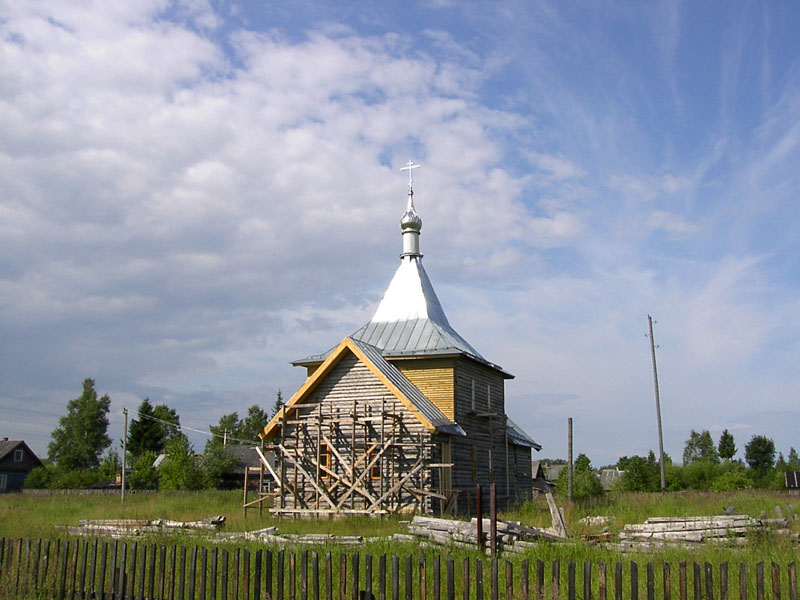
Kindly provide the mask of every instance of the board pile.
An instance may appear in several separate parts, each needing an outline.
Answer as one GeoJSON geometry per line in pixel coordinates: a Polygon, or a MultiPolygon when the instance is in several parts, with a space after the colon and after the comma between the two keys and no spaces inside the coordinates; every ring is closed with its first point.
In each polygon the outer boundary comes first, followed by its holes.
{"type": "MultiPolygon", "coordinates": [[[[409,525],[409,534],[428,543],[443,545],[449,545],[475,549],[479,544],[477,532],[477,519],[473,518],[470,522],[419,516],[415,516],[409,525]]],[[[563,536],[550,529],[539,529],[525,526],[515,521],[505,521],[497,519],[497,534],[498,550],[512,551],[516,550],[520,551],[543,539],[557,541],[564,540],[563,536]]],[[[483,519],[483,544],[488,547],[490,542],[489,533],[491,524],[489,519],[483,519]]]]}
{"type": "Polygon", "coordinates": [[[214,531],[224,525],[226,518],[222,516],[217,516],[195,521],[183,522],[164,519],[149,520],[145,519],[116,519],[94,520],[81,520],[77,527],[68,526],[63,528],[69,535],[80,536],[100,536],[114,538],[121,538],[151,533],[163,533],[177,530],[198,531],[214,531]]]}
{"type": "Polygon", "coordinates": [[[667,547],[678,547],[685,548],[708,542],[742,545],[747,542],[746,536],[751,533],[763,530],[766,526],[776,526],[779,531],[788,530],[789,522],[783,519],[765,520],[754,518],[747,515],[720,515],[696,517],[656,517],[647,519],[643,524],[627,524],[619,534],[620,544],[609,544],[610,549],[625,551],[635,550],[642,551],[667,547]]]}

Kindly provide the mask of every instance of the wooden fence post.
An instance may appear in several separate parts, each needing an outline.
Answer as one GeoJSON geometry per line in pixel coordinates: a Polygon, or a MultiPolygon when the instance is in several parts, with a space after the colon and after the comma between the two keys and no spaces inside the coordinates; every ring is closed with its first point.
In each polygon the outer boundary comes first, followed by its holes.
{"type": "Polygon", "coordinates": [[[704,565],[705,576],[706,600],[713,600],[713,568],[711,564],[706,561],[704,565]]]}
{"type": "Polygon", "coordinates": [[[413,592],[413,569],[412,556],[408,555],[405,559],[405,600],[412,600],[413,592]]]}
{"type": "Polygon", "coordinates": [[[490,487],[490,548],[492,557],[496,557],[497,547],[497,516],[496,493],[496,484],[492,483],[490,487]]]}
{"type": "Polygon", "coordinates": [[[333,588],[332,565],[332,553],[328,551],[325,558],[325,570],[326,592],[326,600],[333,600],[333,588]]]}
{"type": "MultiPolygon", "coordinates": [[[[219,555],[218,548],[213,548],[211,555],[210,584],[210,595],[211,600],[216,600],[216,595],[218,576],[218,565],[219,555]]],[[[162,583],[163,581],[163,572],[162,574],[162,583]]],[[[163,594],[160,598],[164,598],[163,594]]]]}
{"type": "Polygon", "coordinates": [[[454,570],[454,562],[452,558],[448,556],[446,563],[446,573],[447,577],[446,586],[447,600],[455,600],[455,593],[454,570]]]}
{"type": "Polygon", "coordinates": [[[140,549],[140,576],[138,582],[138,596],[139,600],[144,600],[146,575],[147,571],[147,544],[143,542],[140,549]]]}
{"type": "Polygon", "coordinates": [[[719,580],[720,586],[720,600],[728,600],[729,595],[728,592],[728,562],[724,562],[719,566],[720,572],[720,576],[719,580]]]}
{"type": "Polygon", "coordinates": [[[522,561],[520,568],[521,568],[521,594],[522,600],[530,600],[529,575],[529,561],[526,559],[522,561]]]}
{"type": "Polygon", "coordinates": [[[598,561],[598,600],[607,600],[607,567],[605,561],[598,561]]]}
{"type": "Polygon", "coordinates": [[[739,568],[739,596],[740,600],[747,600],[747,572],[745,563],[740,563],[739,568]]]}
{"type": "MultiPolygon", "coordinates": [[[[312,583],[314,591],[313,596],[313,600],[320,600],[320,588],[319,565],[319,556],[317,551],[312,551],[312,583]]],[[[254,600],[261,600],[261,595],[254,591],[254,600]]]]}
{"type": "MultiPolygon", "coordinates": [[[[59,600],[63,600],[65,596],[65,586],[67,567],[67,559],[69,552],[70,542],[65,539],[63,546],[63,552],[61,556],[61,562],[58,581],[58,590],[57,597],[59,600]]],[[[12,550],[12,541],[9,539],[9,557],[12,550]]]]}
{"type": "Polygon", "coordinates": [[[379,557],[378,578],[378,600],[385,600],[386,596],[386,554],[384,553],[379,557]]]}
{"type": "MultiPolygon", "coordinates": [[[[470,592],[471,588],[470,581],[470,558],[463,558],[462,575],[462,592],[463,600],[470,600],[470,592]]],[[[424,593],[420,595],[420,600],[425,600],[424,593]]]]}
{"type": "Polygon", "coordinates": [[[756,564],[756,594],[757,600],[764,600],[764,565],[763,561],[756,564]]]}
{"type": "Polygon", "coordinates": [[[687,564],[684,560],[679,563],[679,592],[680,600],[688,600],[687,568],[687,564]]]}
{"type": "Polygon", "coordinates": [[[632,560],[631,565],[630,595],[631,600],[638,600],[638,564],[632,560]]]}
{"type": "MultiPolygon", "coordinates": [[[[261,600],[261,588],[262,570],[263,550],[258,548],[254,556],[253,590],[253,594],[254,600],[261,600]]],[[[201,598],[203,598],[205,594],[201,593],[201,598]]],[[[314,552],[314,556],[316,556],[316,552],[314,552]]]]}
{"type": "Polygon", "coordinates": [[[552,562],[551,581],[551,597],[554,599],[558,599],[560,595],[560,562],[557,558],[552,562]]]}
{"type": "Polygon", "coordinates": [[[792,562],[787,565],[788,591],[790,600],[798,600],[797,578],[796,573],[796,566],[794,562],[792,562]]]}
{"type": "MultiPolygon", "coordinates": [[[[277,555],[276,560],[276,600],[283,600],[284,596],[284,572],[285,552],[284,550],[280,550],[277,555]]],[[[226,598],[221,600],[227,600],[226,598]]]]}
{"type": "Polygon", "coordinates": [[[106,597],[106,573],[108,549],[108,541],[103,541],[100,550],[100,561],[98,589],[97,598],[104,600],[106,597]]]}
{"type": "Polygon", "coordinates": [[[399,581],[400,577],[399,570],[399,557],[393,553],[392,558],[392,600],[399,600],[399,581]]]}
{"type": "Polygon", "coordinates": [[[364,582],[365,600],[372,600],[372,579],[373,581],[372,569],[373,557],[368,552],[365,556],[364,566],[365,568],[365,580],[364,582]]]}
{"type": "Polygon", "coordinates": [[[482,488],[481,484],[477,484],[476,489],[476,532],[479,550],[482,552],[484,551],[483,520],[482,499],[482,488]]]}
{"type": "Polygon", "coordinates": [[[693,562],[693,578],[694,596],[694,600],[702,600],[702,578],[700,565],[696,562],[693,562]]]}
{"type": "Polygon", "coordinates": [[[780,581],[780,570],[778,564],[773,561],[771,564],[771,572],[772,594],[772,600],[780,600],[781,596],[780,581]]]}
{"type": "Polygon", "coordinates": [[[669,562],[664,562],[662,566],[662,576],[663,596],[664,600],[671,600],[671,568],[669,562]]]}
{"type": "Polygon", "coordinates": [[[491,561],[491,600],[498,600],[499,596],[498,586],[498,559],[494,556],[491,561]]]}
{"type": "Polygon", "coordinates": [[[575,600],[576,595],[575,572],[575,564],[573,560],[568,561],[567,584],[567,595],[570,600],[575,600]]]}
{"type": "Polygon", "coordinates": [[[513,566],[510,561],[506,560],[505,563],[505,568],[506,600],[513,600],[514,596],[513,591],[513,566]]]}
{"type": "MultiPolygon", "coordinates": [[[[191,550],[189,561],[188,588],[188,596],[190,600],[194,600],[195,596],[196,582],[196,576],[198,547],[194,545],[191,550]]],[[[140,585],[140,597],[143,600],[143,587],[140,585]]]]}
{"type": "Polygon", "coordinates": [[[288,558],[288,592],[289,600],[296,600],[296,557],[295,552],[290,552],[288,558]]]}
{"type": "Polygon", "coordinates": [[[545,565],[543,560],[537,558],[536,565],[536,592],[537,600],[544,600],[545,577],[544,575],[545,565]]]}
{"type": "Polygon", "coordinates": [[[592,590],[591,561],[584,561],[584,579],[583,583],[584,595],[584,600],[591,600],[592,596],[592,590]]]}
{"type": "Polygon", "coordinates": [[[649,561],[646,566],[646,570],[647,572],[646,576],[647,580],[646,586],[647,600],[654,600],[654,589],[655,585],[654,578],[654,566],[652,561],[649,561]]]}
{"type": "Polygon", "coordinates": [[[228,588],[229,574],[228,569],[229,557],[229,553],[227,549],[222,549],[221,556],[220,592],[221,600],[228,600],[228,588]]]}
{"type": "Polygon", "coordinates": [[[483,585],[483,561],[479,558],[475,558],[475,580],[476,596],[476,600],[484,600],[483,585]]]}
{"type": "MultiPolygon", "coordinates": [[[[200,568],[200,575],[199,594],[200,598],[206,598],[208,576],[208,549],[204,547],[201,549],[200,568]]],[[[148,598],[153,598],[152,591],[152,575],[149,587],[151,587],[148,598]]],[[[151,564],[154,568],[154,558],[151,556],[151,564]]]]}
{"type": "Polygon", "coordinates": [[[351,594],[352,600],[359,600],[360,584],[359,580],[360,572],[359,557],[359,553],[355,552],[352,557],[352,585],[351,594]]]}
{"type": "Polygon", "coordinates": [[[242,587],[244,600],[250,600],[250,588],[251,584],[250,577],[250,551],[246,548],[242,550],[242,587]]]}

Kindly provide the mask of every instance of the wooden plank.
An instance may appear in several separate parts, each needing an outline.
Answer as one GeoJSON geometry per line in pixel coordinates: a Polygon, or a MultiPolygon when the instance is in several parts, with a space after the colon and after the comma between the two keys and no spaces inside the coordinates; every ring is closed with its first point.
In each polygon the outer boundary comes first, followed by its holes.
{"type": "Polygon", "coordinates": [[[798,590],[796,568],[795,562],[790,562],[787,566],[788,589],[789,599],[792,600],[798,600],[798,590]]]}
{"type": "Polygon", "coordinates": [[[125,583],[126,585],[126,578],[127,570],[126,572],[127,552],[127,543],[122,542],[120,546],[120,552],[118,564],[119,564],[119,569],[116,575],[116,584],[115,591],[117,600],[123,598],[126,590],[125,583]]]}
{"type": "Polygon", "coordinates": [[[513,566],[510,561],[506,560],[505,563],[505,567],[506,599],[514,599],[513,588],[513,566]]]}
{"type": "Polygon", "coordinates": [[[491,561],[491,600],[499,600],[499,580],[498,567],[498,560],[495,556],[491,561]]]}
{"type": "Polygon", "coordinates": [[[446,594],[447,600],[455,600],[455,592],[454,569],[454,560],[448,556],[446,560],[446,594]]]}
{"type": "Polygon", "coordinates": [[[400,577],[399,570],[399,557],[393,553],[392,558],[392,591],[391,595],[393,600],[399,600],[399,581],[400,577]]]}
{"type": "Polygon", "coordinates": [[[569,600],[575,600],[576,596],[576,582],[575,571],[576,569],[574,560],[568,560],[568,573],[567,577],[568,587],[568,595],[569,600]]]}
{"type": "Polygon", "coordinates": [[[552,562],[551,575],[551,597],[554,599],[558,599],[560,595],[560,562],[557,558],[552,562]]]}
{"type": "Polygon", "coordinates": [[[483,579],[483,561],[479,558],[475,558],[475,578],[476,600],[484,600],[483,579]]]}
{"type": "Polygon", "coordinates": [[[688,600],[687,585],[687,565],[685,561],[681,561],[679,564],[679,592],[680,600],[688,600]]]}
{"type": "Polygon", "coordinates": [[[584,561],[583,584],[584,600],[592,600],[592,576],[591,561],[584,561]]]}
{"type": "Polygon", "coordinates": [[[670,563],[665,561],[662,566],[662,577],[663,599],[666,600],[671,600],[671,572],[670,563]]]}
{"type": "Polygon", "coordinates": [[[346,593],[347,571],[347,564],[346,555],[342,552],[339,557],[340,561],[339,568],[339,593],[338,600],[347,600],[346,593]]]}
{"type": "Polygon", "coordinates": [[[378,578],[378,595],[377,600],[386,600],[386,554],[384,553],[379,557],[378,578]]]}
{"type": "Polygon", "coordinates": [[[238,600],[240,597],[239,591],[240,587],[241,563],[241,548],[236,548],[233,552],[232,586],[232,597],[238,600]]]}
{"type": "Polygon", "coordinates": [[[364,585],[365,594],[364,594],[367,600],[371,600],[372,596],[372,564],[373,562],[372,557],[368,552],[365,556],[365,587],[364,585]]]}
{"type": "Polygon", "coordinates": [[[159,594],[159,598],[165,598],[165,592],[166,578],[167,566],[166,561],[167,557],[166,550],[166,546],[162,544],[159,548],[159,565],[160,567],[158,584],[159,594]]]}
{"type": "Polygon", "coordinates": [[[617,561],[615,565],[614,588],[615,586],[614,596],[615,600],[622,600],[622,590],[623,586],[622,577],[623,567],[621,562],[617,561]]]}
{"type": "Polygon", "coordinates": [[[705,580],[705,584],[706,600],[713,600],[714,591],[713,582],[713,567],[709,562],[705,562],[704,565],[705,580]]]}
{"type": "MultiPolygon", "coordinates": [[[[208,549],[204,547],[201,549],[200,566],[199,596],[202,599],[206,598],[208,577],[208,549]]],[[[148,598],[154,598],[151,594],[148,598]]]]}
{"type": "Polygon", "coordinates": [[[288,592],[289,600],[296,600],[296,557],[295,552],[290,552],[288,556],[288,592]]]}
{"type": "MultiPolygon", "coordinates": [[[[471,589],[470,580],[470,559],[466,556],[463,560],[462,571],[462,592],[463,600],[470,600],[470,593],[471,589]]],[[[421,584],[420,596],[420,600],[425,600],[424,588],[421,584]]],[[[424,565],[424,560],[420,562],[424,565]]],[[[526,597],[524,600],[528,600],[526,597]]]]}
{"type": "Polygon", "coordinates": [[[197,563],[198,547],[194,544],[190,553],[188,567],[188,599],[193,600],[195,597],[196,584],[197,574],[197,563]]]}
{"type": "Polygon", "coordinates": [[[210,577],[209,596],[211,600],[216,600],[218,576],[219,556],[218,548],[213,548],[211,555],[210,577]]]}
{"type": "MultiPolygon", "coordinates": [[[[598,600],[607,600],[607,567],[605,561],[598,561],[598,600]]],[[[665,598],[664,600],[669,600],[669,598],[665,598]]]]}
{"type": "MultiPolygon", "coordinates": [[[[67,573],[67,564],[70,545],[69,540],[65,540],[63,546],[63,551],[61,557],[61,565],[59,573],[57,599],[62,600],[65,598],[65,589],[67,573]]],[[[13,548],[13,544],[11,540],[9,540],[9,556],[10,556],[13,548]]]]}
{"type": "Polygon", "coordinates": [[[178,600],[185,600],[186,577],[187,557],[186,547],[181,545],[179,553],[180,557],[179,561],[178,582],[178,600]]]}
{"type": "Polygon", "coordinates": [[[351,558],[352,562],[351,579],[351,596],[352,600],[359,600],[360,584],[359,579],[360,575],[359,552],[354,552],[351,558]]]}
{"type": "Polygon", "coordinates": [[[106,574],[108,550],[108,541],[103,540],[100,548],[99,571],[99,581],[98,581],[96,598],[103,600],[106,598],[106,574]]]}
{"type": "Polygon", "coordinates": [[[764,563],[760,562],[756,564],[756,596],[757,600],[764,600],[764,563]]]}
{"type": "Polygon", "coordinates": [[[228,600],[228,591],[229,569],[229,553],[227,549],[222,549],[221,555],[220,576],[220,596],[221,600],[228,600]]]}
{"type": "Polygon", "coordinates": [[[747,600],[747,571],[745,563],[740,563],[739,568],[739,596],[740,600],[747,600]]]}
{"type": "Polygon", "coordinates": [[[545,574],[544,576],[545,566],[544,561],[540,559],[536,559],[536,594],[537,600],[544,600],[545,588],[545,574]]]}
{"type": "Polygon", "coordinates": [[[405,559],[405,568],[404,572],[405,580],[405,600],[413,600],[413,567],[412,558],[409,554],[405,559]]]}
{"type": "Polygon", "coordinates": [[[147,544],[142,543],[140,548],[139,571],[140,571],[138,581],[138,591],[137,596],[139,600],[144,600],[146,575],[147,544]]]}
{"type": "Polygon", "coordinates": [[[720,572],[720,600],[729,600],[728,587],[728,562],[724,562],[719,566],[720,572]]]}
{"type": "Polygon", "coordinates": [[[646,588],[647,600],[655,600],[654,591],[655,587],[654,566],[652,561],[649,561],[646,566],[646,588]]]}
{"type": "Polygon", "coordinates": [[[772,600],[780,600],[781,596],[780,577],[780,570],[778,564],[773,561],[771,564],[771,572],[772,594],[772,600]]]}
{"type": "Polygon", "coordinates": [[[325,564],[326,600],[333,600],[333,590],[332,567],[332,556],[330,551],[326,553],[325,564]]]}
{"type": "Polygon", "coordinates": [[[630,596],[631,600],[638,600],[639,585],[638,582],[638,564],[634,561],[631,562],[630,585],[630,596]]]}
{"type": "Polygon", "coordinates": [[[261,600],[262,567],[263,557],[263,549],[257,549],[254,556],[253,589],[253,596],[254,600],[261,600]]]}

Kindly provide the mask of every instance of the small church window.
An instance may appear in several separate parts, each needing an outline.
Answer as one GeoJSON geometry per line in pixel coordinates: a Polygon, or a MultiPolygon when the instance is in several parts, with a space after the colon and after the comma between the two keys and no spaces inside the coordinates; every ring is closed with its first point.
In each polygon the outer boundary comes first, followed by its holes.
{"type": "Polygon", "coordinates": [[[22,462],[23,460],[23,450],[21,449],[15,449],[13,458],[14,462],[22,462]]]}
{"type": "Polygon", "coordinates": [[[476,402],[475,385],[475,381],[473,377],[471,380],[471,408],[472,412],[476,412],[476,402]]]}
{"type": "MultiPolygon", "coordinates": [[[[381,476],[381,459],[379,458],[374,465],[371,466],[369,476],[371,480],[380,480],[381,476]]],[[[369,455],[369,462],[371,463],[377,453],[376,451],[372,451],[369,455]]]]}
{"type": "MultiPolygon", "coordinates": [[[[330,470],[331,466],[331,453],[327,443],[325,442],[320,442],[319,453],[320,458],[319,462],[321,469],[326,469],[330,470]]],[[[328,472],[323,470],[322,476],[326,478],[330,478],[330,474],[328,472]]]]}

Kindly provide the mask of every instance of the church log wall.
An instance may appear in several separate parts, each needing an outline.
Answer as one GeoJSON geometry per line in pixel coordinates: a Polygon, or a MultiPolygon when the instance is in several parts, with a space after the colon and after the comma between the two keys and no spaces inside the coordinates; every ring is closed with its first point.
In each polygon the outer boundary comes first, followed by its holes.
{"type": "Polygon", "coordinates": [[[432,435],[371,371],[352,354],[347,354],[324,378],[306,401],[294,406],[299,410],[289,413],[284,431],[271,440],[274,444],[282,441],[287,453],[283,461],[281,478],[288,483],[276,499],[276,512],[331,510],[320,489],[344,512],[366,510],[401,481],[404,476],[420,462],[425,463],[398,493],[390,494],[379,506],[388,511],[422,510],[430,513],[432,501],[428,495],[409,493],[408,488],[422,490],[433,489],[438,483],[436,470],[426,466],[439,460],[438,445],[432,444],[432,435]],[[352,491],[350,467],[355,462],[356,491],[352,491]],[[369,462],[379,455],[375,465],[368,469],[369,462]],[[289,457],[297,457],[297,467],[289,457]]]}

